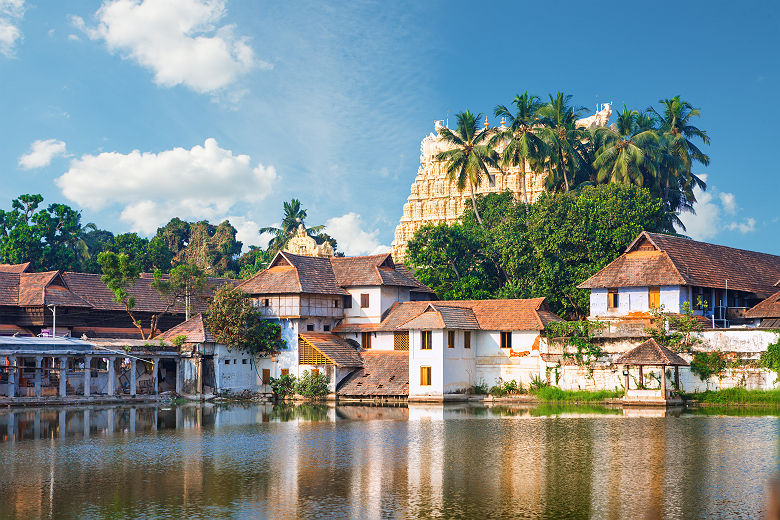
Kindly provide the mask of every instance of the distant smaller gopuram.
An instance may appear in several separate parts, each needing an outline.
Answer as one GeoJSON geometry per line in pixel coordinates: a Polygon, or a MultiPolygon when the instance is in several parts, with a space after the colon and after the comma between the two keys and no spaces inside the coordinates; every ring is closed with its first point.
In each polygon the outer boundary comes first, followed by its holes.
{"type": "Polygon", "coordinates": [[[334,252],[330,242],[326,241],[318,245],[316,240],[307,234],[305,227],[301,224],[298,228],[294,236],[289,239],[283,251],[298,255],[320,257],[334,257],[334,252]]]}
{"type": "MultiPolygon", "coordinates": [[[[470,204],[470,193],[468,187],[462,192],[458,191],[455,181],[451,181],[446,178],[446,169],[443,163],[435,160],[436,155],[445,150],[447,146],[438,133],[446,125],[442,120],[434,122],[435,133],[431,133],[422,140],[421,147],[420,165],[415,179],[411,186],[410,194],[403,208],[403,214],[399,224],[396,228],[392,248],[393,259],[397,262],[403,262],[407,242],[419,228],[426,224],[452,223],[458,220],[467,204],[470,204]]],[[[489,169],[489,177],[476,187],[476,194],[501,193],[508,190],[518,199],[523,198],[521,166],[505,168],[505,174],[496,169],[489,169]]],[[[612,112],[610,103],[606,103],[599,106],[595,114],[577,121],[578,126],[584,128],[593,128],[607,125],[612,112]]],[[[526,174],[527,199],[531,203],[535,202],[543,191],[545,174],[527,169],[526,174]]],[[[507,130],[506,122],[503,118],[497,130],[507,130]]],[[[489,120],[485,118],[484,127],[489,128],[489,120]]],[[[498,152],[504,151],[499,147],[498,152]]]]}

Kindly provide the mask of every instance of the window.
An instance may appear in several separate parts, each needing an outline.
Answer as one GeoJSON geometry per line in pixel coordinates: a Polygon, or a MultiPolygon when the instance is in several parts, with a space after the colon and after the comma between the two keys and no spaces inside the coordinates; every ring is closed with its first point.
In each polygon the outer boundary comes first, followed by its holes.
{"type": "Polygon", "coordinates": [[[285,368],[280,370],[282,371],[280,372],[281,376],[289,375],[289,369],[285,368]]]}
{"type": "Polygon", "coordinates": [[[347,309],[351,309],[352,307],[352,295],[348,295],[343,297],[344,308],[347,309]]]}
{"type": "Polygon", "coordinates": [[[431,366],[420,366],[420,386],[431,386],[431,366]]]}
{"type": "Polygon", "coordinates": [[[369,306],[369,296],[371,295],[367,294],[364,293],[360,295],[361,304],[361,308],[368,308],[369,306]]]}
{"type": "Polygon", "coordinates": [[[500,344],[500,348],[505,349],[511,349],[512,345],[512,333],[510,332],[501,332],[500,344]]]}
{"type": "Polygon", "coordinates": [[[335,299],[333,300],[334,304],[334,308],[339,308],[340,304],[340,301],[337,299],[335,299]]]}
{"type": "Polygon", "coordinates": [[[233,359],[233,363],[234,365],[237,364],[237,359],[233,359]]]}
{"type": "Polygon", "coordinates": [[[493,174],[488,174],[488,181],[489,187],[495,187],[496,181],[496,176],[493,174]]]}
{"type": "Polygon", "coordinates": [[[267,298],[263,300],[263,306],[265,307],[269,307],[270,305],[270,300],[267,298]]]}
{"type": "Polygon", "coordinates": [[[307,324],[307,331],[314,331],[314,325],[312,324],[307,324]]]}
{"type": "Polygon", "coordinates": [[[325,332],[329,332],[331,327],[330,325],[324,325],[323,329],[325,332]]]}
{"type": "Polygon", "coordinates": [[[648,303],[649,309],[656,309],[660,308],[660,287],[650,287],[648,294],[648,303]]]}
{"type": "Polygon", "coordinates": [[[248,363],[248,360],[245,358],[242,359],[242,364],[244,364],[244,365],[248,363]]]}
{"type": "Polygon", "coordinates": [[[365,332],[361,333],[361,345],[363,349],[370,349],[371,345],[372,333],[368,332],[365,332]]]}
{"type": "Polygon", "coordinates": [[[394,332],[394,350],[399,351],[409,351],[409,331],[402,331],[400,332],[394,332]]]}
{"type": "Polygon", "coordinates": [[[421,343],[420,350],[432,350],[432,331],[421,331],[421,343]]]}
{"type": "Polygon", "coordinates": [[[455,347],[455,332],[453,331],[448,331],[448,348],[454,349],[455,347]]]}
{"type": "Polygon", "coordinates": [[[470,349],[471,347],[471,338],[470,331],[465,331],[464,334],[464,348],[466,349],[470,349]]]}
{"type": "Polygon", "coordinates": [[[262,372],[262,384],[266,385],[270,384],[270,369],[263,369],[262,372]]]}
{"type": "Polygon", "coordinates": [[[617,309],[619,300],[618,295],[618,289],[608,289],[608,298],[607,305],[608,309],[617,309]]]}
{"type": "Polygon", "coordinates": [[[229,359],[225,359],[224,363],[225,365],[229,365],[230,364],[230,360],[229,359]]]}

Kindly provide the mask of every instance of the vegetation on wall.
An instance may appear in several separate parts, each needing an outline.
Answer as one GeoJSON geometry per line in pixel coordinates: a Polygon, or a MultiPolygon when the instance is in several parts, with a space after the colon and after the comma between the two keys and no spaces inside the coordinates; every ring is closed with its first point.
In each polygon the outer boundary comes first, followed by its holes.
{"type": "Polygon", "coordinates": [[[699,377],[703,382],[712,376],[721,374],[727,368],[727,360],[723,353],[716,351],[710,352],[696,352],[693,357],[690,363],[690,368],[691,372],[699,377]]]}
{"type": "Polygon", "coordinates": [[[551,322],[546,325],[545,333],[549,341],[560,341],[564,348],[563,357],[571,358],[579,365],[591,365],[605,354],[594,334],[604,329],[607,324],[597,321],[581,320],[579,321],[551,322]],[[575,352],[570,352],[567,347],[573,348],[575,352]]]}
{"type": "Polygon", "coordinates": [[[775,372],[780,376],[780,331],[778,331],[778,337],[776,341],[768,345],[766,351],[761,354],[760,361],[761,366],[775,372]]]}
{"type": "Polygon", "coordinates": [[[688,301],[682,304],[681,313],[667,313],[662,305],[659,309],[650,310],[653,317],[651,327],[645,328],[645,332],[660,344],[676,352],[691,352],[693,348],[703,342],[700,335],[704,328],[703,324],[695,315],[688,301]]]}
{"type": "Polygon", "coordinates": [[[224,284],[216,289],[209,303],[208,314],[206,318],[207,325],[217,341],[232,349],[246,352],[253,355],[266,355],[274,353],[284,348],[284,342],[281,337],[281,328],[279,324],[273,321],[263,319],[260,313],[252,304],[248,295],[231,284],[224,284]]]}

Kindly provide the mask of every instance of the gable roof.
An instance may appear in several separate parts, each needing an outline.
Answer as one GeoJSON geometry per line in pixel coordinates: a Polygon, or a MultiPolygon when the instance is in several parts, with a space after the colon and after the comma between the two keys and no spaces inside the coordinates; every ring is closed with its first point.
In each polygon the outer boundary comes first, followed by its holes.
{"type": "Polygon", "coordinates": [[[0,272],[7,273],[20,273],[27,272],[31,264],[30,262],[27,262],[19,264],[0,264],[0,272]]]}
{"type": "Polygon", "coordinates": [[[348,344],[343,338],[331,333],[301,332],[299,337],[332,361],[336,365],[340,367],[358,367],[362,366],[362,361],[357,350],[348,344]]]}
{"type": "Polygon", "coordinates": [[[684,285],[724,289],[728,284],[729,289],[753,293],[763,298],[774,292],[771,288],[780,277],[780,256],[750,251],[696,241],[681,237],[643,231],[632,243],[620,257],[577,287],[585,289],[637,286],[684,285]]]}
{"type": "Polygon", "coordinates": [[[651,338],[619,357],[614,363],[620,365],[636,365],[669,366],[673,365],[682,366],[687,366],[690,364],[677,354],[667,348],[660,345],[655,340],[651,338]]]}
{"type": "Polygon", "coordinates": [[[430,303],[419,315],[404,323],[398,328],[407,329],[448,329],[471,330],[478,330],[480,326],[472,309],[454,306],[449,306],[445,304],[438,304],[430,303]]]}
{"type": "Polygon", "coordinates": [[[209,331],[207,327],[202,312],[168,330],[165,332],[156,336],[155,339],[173,340],[177,336],[182,335],[186,337],[185,343],[217,343],[216,339],[209,331]]]}
{"type": "Polygon", "coordinates": [[[780,291],[778,291],[768,297],[756,305],[745,312],[745,318],[780,318],[780,291]]]}
{"type": "Polygon", "coordinates": [[[408,396],[409,390],[409,356],[407,351],[393,351],[367,350],[360,352],[362,367],[353,372],[340,382],[336,392],[337,395],[358,397],[365,396],[408,396]]]}
{"type": "Polygon", "coordinates": [[[390,253],[378,255],[351,257],[318,257],[298,255],[284,251],[278,253],[267,269],[259,272],[239,285],[241,289],[250,294],[293,294],[297,293],[310,294],[349,295],[342,287],[351,286],[400,286],[423,292],[434,293],[431,289],[417,281],[405,267],[393,263],[390,253]]]}

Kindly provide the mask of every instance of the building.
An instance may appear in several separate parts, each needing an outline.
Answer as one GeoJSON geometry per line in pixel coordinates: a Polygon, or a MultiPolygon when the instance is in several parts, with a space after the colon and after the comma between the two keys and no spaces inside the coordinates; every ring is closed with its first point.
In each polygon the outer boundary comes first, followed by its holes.
{"type": "MultiPolygon", "coordinates": [[[[752,320],[754,325],[764,328],[773,328],[780,329],[780,289],[749,310],[745,314],[746,318],[752,320]]],[[[780,280],[775,285],[776,288],[780,288],[780,280]]]]}
{"type": "Polygon", "coordinates": [[[577,287],[590,290],[590,318],[606,321],[623,321],[648,318],[650,310],[662,308],[667,312],[680,313],[686,301],[697,315],[705,317],[712,327],[724,328],[754,323],[747,311],[777,291],[775,284],[780,278],[780,256],[732,248],[664,234],[642,232],[616,260],[577,287]]]}
{"type": "MultiPolygon", "coordinates": [[[[470,190],[458,191],[455,181],[447,180],[445,165],[434,158],[441,152],[446,150],[446,145],[439,135],[439,131],[447,124],[443,121],[435,121],[435,133],[431,133],[421,141],[420,165],[395,233],[392,249],[393,258],[398,262],[403,262],[407,243],[419,228],[427,224],[452,223],[457,221],[470,200],[470,190]]],[[[476,193],[483,195],[510,191],[518,198],[523,198],[523,182],[522,167],[504,167],[503,172],[496,169],[490,169],[488,179],[476,187],[476,193]]],[[[529,202],[535,202],[542,192],[545,174],[527,169],[525,173],[525,186],[529,202]]],[[[607,125],[612,112],[610,104],[602,104],[595,114],[577,121],[579,127],[592,128],[607,125]]],[[[505,120],[496,130],[506,130],[505,120]]],[[[486,117],[485,127],[490,126],[486,117]]]]}

